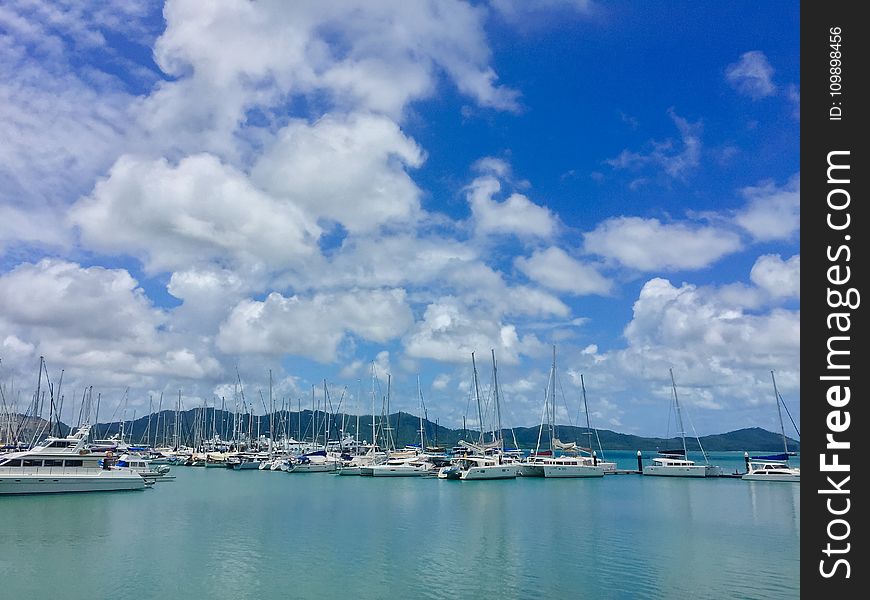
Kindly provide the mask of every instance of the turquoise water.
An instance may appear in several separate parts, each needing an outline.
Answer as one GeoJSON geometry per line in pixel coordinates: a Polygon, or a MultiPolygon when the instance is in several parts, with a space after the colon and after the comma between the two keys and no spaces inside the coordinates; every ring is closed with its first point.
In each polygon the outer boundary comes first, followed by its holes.
{"type": "MultiPolygon", "coordinates": [[[[50,594],[70,599],[135,598],[354,598],[541,598],[797,598],[799,594],[800,485],[726,479],[692,480],[621,475],[589,480],[524,479],[483,482],[448,481],[431,478],[370,478],[175,467],[177,479],[144,491],[0,498],[0,597],[29,598],[50,594]]],[[[728,473],[743,464],[739,453],[711,457],[728,473]]],[[[633,453],[611,453],[623,469],[637,465],[633,453]]]]}

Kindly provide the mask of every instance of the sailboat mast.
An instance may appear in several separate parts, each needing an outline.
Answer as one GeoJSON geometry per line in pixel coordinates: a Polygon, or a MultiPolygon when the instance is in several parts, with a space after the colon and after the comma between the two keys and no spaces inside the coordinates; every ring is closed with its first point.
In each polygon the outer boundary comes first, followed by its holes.
{"type": "Polygon", "coordinates": [[[550,390],[548,397],[548,401],[549,405],[548,410],[548,415],[550,439],[550,449],[555,457],[555,441],[556,437],[555,428],[555,393],[556,371],[556,347],[554,344],[553,349],[553,357],[551,369],[549,386],[550,390]]]}
{"type": "Polygon", "coordinates": [[[327,383],[325,377],[323,381],[324,401],[323,405],[324,413],[324,428],[325,432],[324,439],[324,449],[327,449],[329,441],[330,428],[331,414],[328,413],[327,410],[331,411],[331,401],[329,407],[327,408],[328,393],[327,388],[327,383]]]}
{"type": "Polygon", "coordinates": [[[355,449],[354,453],[359,454],[360,443],[359,434],[360,421],[361,401],[361,379],[358,379],[358,391],[356,397],[356,416],[355,437],[355,449]]]}
{"type": "Polygon", "coordinates": [[[592,433],[589,416],[588,406],[586,394],[584,378],[582,372],[580,376],[581,380],[581,387],[584,405],[586,416],[587,432],[588,442],[588,447],[591,451],[593,447],[592,444],[592,433]]]}
{"type": "Polygon", "coordinates": [[[681,410],[676,389],[672,368],[669,371],[672,381],[672,385],[677,413],[678,424],[680,431],[684,453],[684,459],[688,458],[687,450],[685,438],[685,433],[681,414],[681,410]]]}
{"type": "Polygon", "coordinates": [[[781,411],[779,396],[776,384],[773,370],[771,370],[771,376],[773,384],[777,409],[781,431],[784,447],[784,451],[787,457],[788,455],[788,449],[787,438],[784,432],[784,426],[781,411]]]}
{"type": "Polygon", "coordinates": [[[376,435],[375,415],[376,405],[375,382],[375,365],[373,360],[372,365],[372,390],[371,394],[372,400],[371,426],[372,430],[372,436],[371,440],[372,448],[372,456],[374,456],[374,451],[376,435]]]}
{"type": "Polygon", "coordinates": [[[482,411],[480,399],[478,377],[475,360],[474,352],[471,353],[473,368],[473,378],[478,412],[480,433],[479,442],[482,446],[484,442],[484,427],[482,415],[482,411]]]}
{"type": "Polygon", "coordinates": [[[500,449],[504,451],[504,443],[502,433],[502,427],[500,411],[500,406],[497,373],[497,367],[494,353],[494,349],[491,349],[493,368],[494,386],[496,410],[496,415],[498,432],[497,437],[500,449]]]}
{"type": "Polygon", "coordinates": [[[395,450],[394,441],[390,419],[391,382],[391,375],[389,372],[388,374],[386,402],[387,444],[386,444],[388,452],[395,450]]]}
{"type": "Polygon", "coordinates": [[[419,374],[418,373],[417,378],[418,396],[420,400],[420,415],[419,419],[420,429],[420,448],[421,454],[425,449],[424,434],[423,411],[424,409],[423,404],[423,400],[422,391],[421,387],[419,374]]]}

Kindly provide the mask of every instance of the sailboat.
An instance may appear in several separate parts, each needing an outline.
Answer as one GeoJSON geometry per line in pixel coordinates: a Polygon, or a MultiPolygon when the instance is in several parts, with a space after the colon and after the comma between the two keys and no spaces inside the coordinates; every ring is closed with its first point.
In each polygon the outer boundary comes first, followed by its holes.
{"type": "Polygon", "coordinates": [[[659,451],[659,456],[653,459],[653,464],[644,466],[642,471],[643,475],[681,477],[718,477],[721,473],[720,467],[709,464],[704,453],[705,465],[696,465],[694,461],[687,459],[687,449],[680,405],[672,369],[669,369],[672,382],[672,387],[677,417],[677,423],[682,442],[682,448],[676,449],[659,451]]]}
{"type": "Polygon", "coordinates": [[[787,438],[785,434],[780,404],[781,400],[777,388],[773,370],[771,372],[773,385],[783,443],[784,452],[779,454],[751,457],[746,453],[747,473],[743,475],[741,479],[752,481],[771,481],[800,483],[800,468],[792,467],[788,464],[789,451],[787,438]]]}
{"type": "Polygon", "coordinates": [[[481,408],[476,366],[473,352],[472,358],[474,383],[478,406],[478,414],[480,422],[480,438],[477,444],[459,441],[469,452],[453,460],[452,464],[440,468],[437,477],[443,479],[478,480],[507,479],[515,479],[517,475],[518,464],[511,459],[506,459],[504,451],[504,442],[502,434],[498,387],[497,372],[494,349],[492,355],[494,390],[494,399],[496,419],[496,429],[493,433],[495,439],[487,444],[484,440],[483,412],[481,408]]]}
{"type": "Polygon", "coordinates": [[[312,386],[312,450],[292,458],[292,463],[288,465],[287,473],[309,473],[336,472],[341,464],[341,459],[328,453],[329,424],[326,406],[328,396],[325,379],[324,381],[323,420],[318,426],[317,421],[318,408],[315,404],[314,386],[312,386]],[[322,425],[324,429],[324,441],[323,445],[318,445],[319,430],[322,425]]]}
{"type": "Polygon", "coordinates": [[[431,474],[434,465],[422,451],[425,446],[425,436],[423,424],[423,413],[424,409],[419,374],[417,380],[418,395],[420,399],[420,415],[419,419],[420,433],[420,452],[414,450],[409,456],[403,456],[398,453],[394,453],[382,464],[371,466],[371,475],[375,477],[401,477],[424,476],[431,474]]]}
{"type": "Polygon", "coordinates": [[[545,396],[544,411],[546,415],[549,436],[549,449],[544,451],[540,449],[541,440],[544,424],[543,417],[541,423],[536,450],[524,461],[518,466],[518,475],[528,477],[563,478],[603,477],[605,471],[602,465],[587,463],[585,458],[579,455],[580,450],[574,442],[564,443],[556,437],[555,422],[556,353],[556,349],[554,344],[553,349],[553,360],[545,396]],[[556,451],[562,452],[558,457],[556,451]]]}

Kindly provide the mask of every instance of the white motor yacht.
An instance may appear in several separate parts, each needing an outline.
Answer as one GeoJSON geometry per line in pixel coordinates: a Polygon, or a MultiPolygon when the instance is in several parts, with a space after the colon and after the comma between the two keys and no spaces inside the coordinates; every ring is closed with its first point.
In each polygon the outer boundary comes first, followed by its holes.
{"type": "Polygon", "coordinates": [[[85,425],[73,434],[63,438],[50,437],[30,450],[4,454],[0,460],[0,494],[18,494],[123,490],[144,489],[148,483],[137,473],[126,470],[114,469],[108,464],[101,466],[102,454],[92,454],[86,446],[89,428],[85,425]]]}
{"type": "MultiPolygon", "coordinates": [[[[109,464],[112,470],[126,470],[138,474],[146,480],[155,481],[164,481],[176,478],[169,475],[170,466],[160,464],[153,467],[149,461],[141,456],[134,454],[124,454],[119,457],[117,461],[109,464]]],[[[104,466],[107,459],[103,459],[104,466]]]]}
{"type": "Polygon", "coordinates": [[[747,457],[747,472],[742,477],[743,480],[754,481],[770,481],[800,483],[800,468],[789,466],[787,460],[788,454],[780,454],[778,455],[753,457],[747,457]]]}

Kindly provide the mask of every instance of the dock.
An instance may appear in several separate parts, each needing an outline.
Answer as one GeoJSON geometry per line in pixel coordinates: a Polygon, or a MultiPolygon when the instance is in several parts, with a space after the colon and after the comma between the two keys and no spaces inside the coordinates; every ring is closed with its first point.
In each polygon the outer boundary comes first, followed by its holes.
{"type": "MultiPolygon", "coordinates": [[[[604,475],[642,475],[642,471],[629,469],[618,469],[614,471],[606,471],[604,475]]],[[[722,473],[717,477],[722,478],[741,479],[745,473],[733,472],[735,473],[722,473]]]]}

